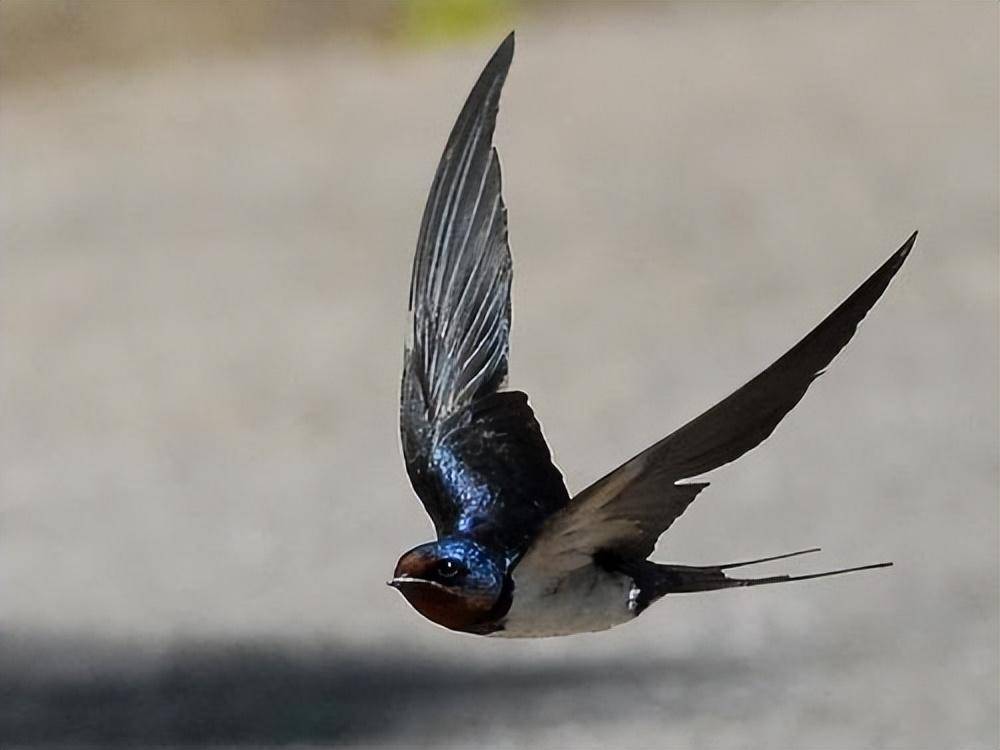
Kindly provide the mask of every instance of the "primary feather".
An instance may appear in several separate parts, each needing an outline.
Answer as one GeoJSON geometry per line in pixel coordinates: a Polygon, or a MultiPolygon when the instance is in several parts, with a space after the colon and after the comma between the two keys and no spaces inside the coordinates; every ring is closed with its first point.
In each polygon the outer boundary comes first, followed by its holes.
{"type": "Polygon", "coordinates": [[[410,479],[441,537],[459,533],[501,547],[511,559],[519,556],[543,519],[569,500],[561,475],[553,465],[539,426],[523,392],[498,393],[507,375],[510,321],[512,269],[498,155],[492,144],[500,95],[512,59],[514,39],[511,34],[498,49],[471,91],[448,140],[430,190],[418,240],[410,291],[410,327],[404,357],[400,422],[404,455],[410,479]]]}
{"type": "Polygon", "coordinates": [[[851,339],[861,321],[879,298],[905,260],[916,239],[916,231],[877,271],[794,347],[734,393],[578,494],[563,510],[551,517],[521,564],[534,566],[555,577],[586,563],[601,551],[629,558],[646,558],[652,553],[657,540],[685,510],[708,483],[677,483],[727,464],[762,443],[804,395],[809,386],[851,339]]]}

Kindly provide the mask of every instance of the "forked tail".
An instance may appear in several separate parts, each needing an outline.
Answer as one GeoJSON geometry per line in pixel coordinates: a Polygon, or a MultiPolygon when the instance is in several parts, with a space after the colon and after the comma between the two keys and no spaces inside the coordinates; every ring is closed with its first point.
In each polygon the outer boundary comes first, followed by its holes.
{"type": "Polygon", "coordinates": [[[654,563],[644,560],[641,568],[623,571],[633,576],[638,588],[634,606],[638,612],[654,601],[668,594],[697,592],[739,587],[746,587],[785,582],[800,581],[892,566],[892,561],[800,575],[780,575],[756,578],[743,578],[729,577],[725,571],[737,568],[818,552],[819,547],[790,553],[753,560],[709,566],[694,566],[654,563]]]}

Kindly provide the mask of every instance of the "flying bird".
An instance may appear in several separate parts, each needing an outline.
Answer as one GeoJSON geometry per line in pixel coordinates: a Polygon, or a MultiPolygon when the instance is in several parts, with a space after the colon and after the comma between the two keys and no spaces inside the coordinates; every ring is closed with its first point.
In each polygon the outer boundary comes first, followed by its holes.
{"type": "Polygon", "coordinates": [[[412,271],[400,410],[401,441],[408,476],[434,525],[438,537],[403,554],[390,582],[425,618],[454,631],[505,637],[543,637],[604,630],[634,619],[664,595],[810,579],[891,565],[887,562],[805,575],[744,578],[729,575],[737,567],[818,551],[813,549],[757,560],[708,566],[662,564],[648,560],[658,539],[709,484],[702,481],[684,482],[735,460],[764,441],[848,341],[911,251],[916,233],[819,325],[773,364],[723,400],[571,498],[524,392],[505,389],[511,319],[512,266],[498,155],[492,143],[500,95],[515,50],[512,32],[489,60],[458,116],[435,174],[422,219],[412,271]]]}

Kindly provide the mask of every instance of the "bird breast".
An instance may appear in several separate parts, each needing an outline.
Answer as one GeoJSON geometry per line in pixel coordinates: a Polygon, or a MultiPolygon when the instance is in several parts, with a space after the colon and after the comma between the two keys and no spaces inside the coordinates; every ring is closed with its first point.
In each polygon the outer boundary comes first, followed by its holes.
{"type": "Polygon", "coordinates": [[[516,567],[513,573],[514,587],[511,607],[494,636],[511,638],[528,637],[546,637],[602,631],[631,620],[635,615],[629,604],[634,585],[632,579],[627,575],[609,572],[592,565],[584,566],[559,579],[553,579],[551,575],[527,565],[516,567]]]}

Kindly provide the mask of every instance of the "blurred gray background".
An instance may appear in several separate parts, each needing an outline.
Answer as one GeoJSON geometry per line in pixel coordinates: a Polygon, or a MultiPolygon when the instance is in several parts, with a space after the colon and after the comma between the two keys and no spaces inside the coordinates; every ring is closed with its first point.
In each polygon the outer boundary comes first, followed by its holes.
{"type": "Polygon", "coordinates": [[[12,1],[1,5],[0,100],[2,395],[0,497],[0,744],[265,746],[283,744],[527,747],[814,748],[994,748],[998,746],[998,52],[996,4],[703,5],[440,2],[89,3],[12,1]],[[430,537],[430,525],[406,482],[397,441],[397,395],[410,261],[426,193],[450,126],[481,67],[510,27],[518,44],[498,127],[516,273],[511,385],[528,391],[571,489],[576,491],[742,384],[820,320],[916,228],[916,251],[850,346],[764,446],[712,476],[713,485],[660,543],[658,559],[707,564],[822,545],[825,553],[774,572],[895,560],[892,570],[819,582],[671,598],[631,625],[602,634],[529,642],[483,640],[436,629],[384,585],[400,552],[430,537]]]}

